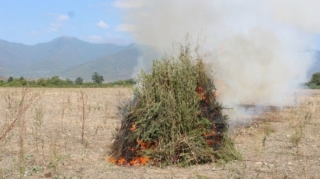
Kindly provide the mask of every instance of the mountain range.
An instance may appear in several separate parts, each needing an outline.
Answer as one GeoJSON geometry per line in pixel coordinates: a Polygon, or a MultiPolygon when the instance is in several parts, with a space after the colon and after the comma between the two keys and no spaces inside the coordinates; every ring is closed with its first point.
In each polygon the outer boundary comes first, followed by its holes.
{"type": "MultiPolygon", "coordinates": [[[[9,77],[9,76],[16,77],[22,76],[29,79],[44,78],[48,78],[53,76],[57,76],[64,78],[74,79],[80,77],[87,81],[91,81],[91,77],[94,72],[98,72],[99,74],[104,76],[104,81],[111,81],[128,79],[133,77],[133,74],[137,73],[140,67],[147,68],[151,66],[152,59],[159,56],[149,47],[141,45],[133,44],[122,46],[114,44],[96,44],[82,41],[74,37],[63,36],[46,43],[41,43],[34,45],[27,45],[0,40],[0,76],[9,77]]],[[[308,73],[308,77],[311,77],[313,73],[320,71],[320,51],[316,51],[315,62],[308,73]]]]}
{"type": "Polygon", "coordinates": [[[81,77],[85,80],[91,80],[91,76],[95,71],[104,76],[105,81],[111,81],[131,78],[136,66],[138,65],[138,59],[141,54],[141,45],[132,44],[125,46],[121,46],[114,44],[97,44],[85,42],[73,37],[63,36],[46,43],[41,43],[34,45],[27,45],[0,40],[0,75],[18,77],[22,76],[28,78],[46,78],[54,76],[59,76],[62,78],[67,78],[74,79],[77,77],[81,77]]]}

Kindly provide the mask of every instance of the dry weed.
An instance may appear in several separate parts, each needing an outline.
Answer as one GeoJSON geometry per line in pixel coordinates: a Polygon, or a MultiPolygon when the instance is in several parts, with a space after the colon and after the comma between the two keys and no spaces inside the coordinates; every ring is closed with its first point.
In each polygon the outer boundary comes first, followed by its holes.
{"type": "Polygon", "coordinates": [[[112,134],[121,121],[117,116],[117,111],[116,107],[122,99],[131,98],[131,89],[30,89],[24,100],[25,104],[20,109],[25,109],[31,96],[38,94],[23,114],[19,114],[19,106],[22,96],[21,89],[0,88],[1,95],[0,102],[0,135],[4,134],[15,119],[19,118],[12,129],[0,140],[0,178],[92,178],[234,178],[320,178],[320,153],[319,149],[320,143],[320,91],[312,91],[302,90],[297,93],[297,105],[262,114],[259,121],[248,126],[237,129],[233,134],[235,145],[243,157],[243,161],[233,161],[219,166],[215,164],[197,165],[186,168],[172,166],[161,169],[154,167],[119,167],[109,163],[105,160],[107,146],[111,144],[112,134]],[[89,141],[87,147],[81,143],[82,130],[78,107],[78,98],[81,90],[88,96],[87,104],[88,114],[85,120],[84,135],[84,141],[89,141]],[[305,93],[311,93],[308,97],[305,93]]]}

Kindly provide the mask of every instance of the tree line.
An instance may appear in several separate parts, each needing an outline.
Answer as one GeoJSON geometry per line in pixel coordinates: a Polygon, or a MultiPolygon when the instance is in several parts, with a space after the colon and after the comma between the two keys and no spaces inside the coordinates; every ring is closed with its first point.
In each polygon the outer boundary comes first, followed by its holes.
{"type": "Polygon", "coordinates": [[[68,79],[70,78],[62,79],[58,76],[54,76],[50,78],[27,79],[23,77],[15,78],[11,76],[6,80],[0,80],[0,86],[3,87],[19,87],[23,86],[34,87],[104,87],[125,86],[132,86],[135,84],[135,80],[131,79],[124,80],[120,80],[112,82],[103,83],[104,81],[104,77],[95,71],[92,76],[92,81],[88,82],[84,82],[83,78],[82,77],[78,77],[74,80],[68,79]]]}

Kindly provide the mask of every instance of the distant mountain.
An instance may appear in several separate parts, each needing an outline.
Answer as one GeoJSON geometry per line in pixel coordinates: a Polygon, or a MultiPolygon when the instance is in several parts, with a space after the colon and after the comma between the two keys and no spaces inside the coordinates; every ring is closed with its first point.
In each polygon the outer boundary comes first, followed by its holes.
{"type": "Polygon", "coordinates": [[[90,80],[91,76],[94,72],[98,72],[99,74],[103,74],[106,81],[125,79],[131,78],[134,68],[138,63],[137,59],[141,55],[135,46],[132,46],[128,48],[119,52],[104,56],[83,64],[68,69],[61,72],[66,76],[73,78],[79,77],[79,73],[83,75],[85,80],[90,80]]]}
{"type": "Polygon", "coordinates": [[[34,59],[31,56],[31,46],[29,46],[21,44],[8,42],[9,41],[0,40],[0,65],[3,69],[10,70],[8,69],[13,69],[27,65],[27,61],[31,61],[30,62],[34,59]]]}
{"type": "Polygon", "coordinates": [[[46,77],[50,77],[56,75],[65,78],[72,78],[81,77],[85,79],[90,80],[93,72],[97,72],[104,76],[105,80],[108,81],[131,78],[133,70],[138,62],[138,58],[141,54],[138,49],[138,46],[133,44],[126,46],[121,46],[114,44],[96,44],[85,42],[73,37],[68,37],[66,36],[58,38],[46,43],[42,43],[32,46],[0,40],[0,75],[7,76],[22,76],[31,78],[46,77]]]}

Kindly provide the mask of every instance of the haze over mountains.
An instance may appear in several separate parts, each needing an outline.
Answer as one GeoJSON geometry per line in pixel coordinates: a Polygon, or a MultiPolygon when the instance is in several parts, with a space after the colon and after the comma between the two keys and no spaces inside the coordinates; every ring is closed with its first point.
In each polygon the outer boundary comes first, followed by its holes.
{"type": "Polygon", "coordinates": [[[141,54],[138,49],[142,47],[132,44],[125,46],[121,46],[114,44],[96,44],[85,42],[73,37],[66,36],[58,38],[46,43],[40,43],[32,46],[0,40],[0,74],[3,76],[10,76],[17,77],[21,76],[29,78],[38,78],[42,77],[46,78],[54,76],[59,76],[63,78],[69,78],[73,79],[77,77],[81,77],[86,80],[91,80],[91,76],[95,71],[104,76],[105,81],[111,81],[131,78],[135,68],[138,63],[138,59],[141,54]]]}

